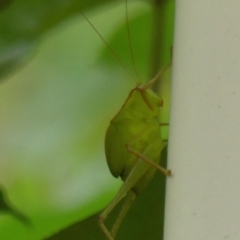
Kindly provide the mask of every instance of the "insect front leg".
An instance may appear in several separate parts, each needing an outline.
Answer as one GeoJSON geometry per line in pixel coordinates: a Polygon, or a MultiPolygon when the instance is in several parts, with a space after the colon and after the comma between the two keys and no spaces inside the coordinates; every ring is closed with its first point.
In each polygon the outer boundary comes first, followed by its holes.
{"type": "MultiPolygon", "coordinates": [[[[169,123],[159,123],[159,126],[169,126],[169,123]]],[[[163,142],[166,143],[168,142],[168,139],[163,139],[163,142]]]]}
{"type": "Polygon", "coordinates": [[[171,170],[166,169],[160,166],[154,162],[150,159],[149,159],[143,155],[133,149],[128,145],[130,144],[127,144],[126,147],[128,150],[130,152],[136,156],[140,159],[144,161],[154,167],[159,171],[166,175],[167,176],[171,176],[172,174],[171,170]]]}

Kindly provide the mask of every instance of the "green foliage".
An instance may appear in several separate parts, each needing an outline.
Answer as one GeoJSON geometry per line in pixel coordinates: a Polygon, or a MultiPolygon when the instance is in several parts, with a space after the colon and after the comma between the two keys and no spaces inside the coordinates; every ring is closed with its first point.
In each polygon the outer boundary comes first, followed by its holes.
{"type": "MultiPolygon", "coordinates": [[[[123,62],[130,66],[129,53],[125,45],[121,46],[122,42],[126,40],[126,34],[121,30],[125,24],[124,1],[122,8],[111,5],[100,6],[109,0],[58,1],[54,0],[44,1],[14,0],[1,2],[0,7],[0,76],[6,80],[0,87],[0,143],[1,147],[0,158],[0,183],[7,187],[7,192],[14,205],[11,211],[18,209],[31,219],[34,229],[30,229],[9,214],[0,214],[0,239],[16,240],[39,240],[56,232],[60,232],[55,239],[101,239],[102,235],[98,228],[96,216],[88,217],[104,208],[117,192],[120,182],[113,179],[108,170],[104,155],[103,142],[105,131],[110,120],[122,104],[129,92],[135,85],[118,65],[109,64],[109,58],[102,52],[107,51],[105,46],[86,22],[84,22],[79,11],[83,10],[108,42],[120,53],[123,62]],[[84,221],[62,232],[58,231],[80,220],[84,221]]],[[[155,189],[144,192],[128,215],[119,233],[119,239],[126,239],[125,234],[131,230],[133,239],[140,239],[151,231],[153,239],[162,235],[163,204],[158,201],[163,201],[162,193],[156,190],[163,188],[155,183],[155,189]],[[150,223],[149,215],[153,216],[150,223]]],[[[150,44],[149,33],[141,30],[144,22],[144,29],[149,30],[151,25],[151,8],[145,1],[141,3],[133,1],[129,11],[130,23],[133,27],[132,38],[141,79],[148,81],[149,70],[146,66],[151,56],[146,57],[150,44]]],[[[168,96],[161,93],[166,107],[168,96]]],[[[114,212],[109,221],[115,217],[114,212]]],[[[165,178],[158,173],[157,177],[165,178]]],[[[111,62],[115,61],[111,56],[111,62]]]]}
{"type": "Polygon", "coordinates": [[[18,1],[9,1],[1,2],[0,9],[2,10],[0,14],[0,77],[1,77],[10,72],[17,66],[28,59],[35,47],[36,41],[38,41],[46,32],[67,20],[69,18],[77,15],[81,11],[86,11],[99,5],[110,1],[108,0],[72,0],[68,1],[64,0],[50,0],[46,1],[38,0],[33,1],[29,0],[24,0],[18,1]]]}
{"type": "Polygon", "coordinates": [[[2,214],[7,213],[5,214],[10,214],[18,220],[24,224],[29,225],[31,225],[31,223],[29,219],[23,214],[14,207],[12,206],[11,205],[7,199],[6,193],[1,187],[0,190],[0,214],[2,214]]]}

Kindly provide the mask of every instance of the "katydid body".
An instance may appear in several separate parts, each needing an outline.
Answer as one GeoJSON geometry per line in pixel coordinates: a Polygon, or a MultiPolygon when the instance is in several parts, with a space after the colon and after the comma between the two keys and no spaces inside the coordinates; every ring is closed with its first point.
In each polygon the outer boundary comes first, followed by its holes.
{"type": "Polygon", "coordinates": [[[144,86],[138,86],[132,90],[124,104],[116,116],[111,121],[106,133],[105,142],[105,150],[107,162],[110,170],[114,177],[121,177],[124,183],[117,195],[102,213],[99,217],[99,223],[108,240],[113,240],[123,218],[131,204],[137,194],[141,193],[143,189],[147,186],[153,177],[157,169],[167,175],[171,175],[171,171],[166,170],[158,165],[164,144],[160,134],[160,125],[158,121],[159,109],[163,103],[161,98],[149,88],[156,81],[158,77],[168,67],[166,67],[154,79],[144,86]],[[112,210],[118,203],[118,202],[126,196],[126,200],[123,206],[122,210],[111,231],[109,231],[104,224],[104,221],[112,210]]]}
{"type": "MultiPolygon", "coordinates": [[[[106,133],[105,142],[105,152],[108,165],[111,172],[114,177],[121,177],[124,182],[120,190],[112,201],[99,216],[99,224],[103,232],[108,240],[114,240],[116,234],[124,217],[135,198],[149,183],[157,170],[168,176],[171,176],[171,171],[163,168],[158,165],[160,160],[162,150],[164,146],[164,142],[161,136],[160,129],[161,125],[167,125],[159,123],[158,119],[159,113],[159,109],[163,104],[161,97],[154,93],[150,88],[170,65],[170,64],[162,69],[153,79],[143,86],[139,85],[131,91],[128,97],[120,110],[117,114],[111,121],[106,133]],[[115,207],[125,197],[122,209],[111,230],[109,231],[104,222],[115,207]]],[[[82,13],[83,16],[89,23],[118,61],[128,73],[128,70],[117,56],[114,51],[84,14],[82,13]]],[[[137,72],[133,56],[132,48],[130,43],[131,54],[135,71],[137,76],[137,72]]],[[[129,25],[127,23],[129,41],[130,37],[129,25]]],[[[126,14],[127,12],[127,0],[126,1],[126,14]]]]}

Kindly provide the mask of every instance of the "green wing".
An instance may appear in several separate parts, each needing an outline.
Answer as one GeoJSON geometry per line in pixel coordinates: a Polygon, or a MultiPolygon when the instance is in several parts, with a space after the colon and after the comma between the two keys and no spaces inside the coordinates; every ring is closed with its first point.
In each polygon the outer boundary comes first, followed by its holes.
{"type": "Polygon", "coordinates": [[[119,177],[123,171],[126,166],[126,162],[128,159],[127,153],[128,155],[128,153],[125,147],[126,142],[124,138],[122,129],[122,125],[117,123],[115,124],[113,123],[112,122],[107,130],[105,138],[105,152],[108,165],[111,172],[114,177],[119,177]]]}

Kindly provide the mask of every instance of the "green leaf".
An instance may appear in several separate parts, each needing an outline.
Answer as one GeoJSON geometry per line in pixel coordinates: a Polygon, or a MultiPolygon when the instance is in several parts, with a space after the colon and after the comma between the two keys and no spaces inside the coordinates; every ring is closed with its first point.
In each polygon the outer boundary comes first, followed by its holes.
{"type": "MultiPolygon", "coordinates": [[[[9,181],[14,201],[28,208],[37,231],[33,233],[28,231],[16,221],[12,221],[6,218],[1,222],[1,239],[7,239],[16,240],[16,233],[19,239],[38,240],[80,219],[101,208],[109,199],[109,195],[113,193],[115,179],[112,179],[103,156],[102,148],[104,131],[109,121],[117,111],[135,83],[127,81],[127,77],[120,78],[116,72],[95,63],[95,58],[89,56],[96,56],[100,48],[96,48],[97,43],[106,48],[89,26],[78,18],[73,21],[66,21],[79,12],[63,15],[57,6],[62,3],[74,1],[33,1],[15,0],[0,11],[0,41],[4,43],[4,47],[0,47],[0,64],[3,68],[0,74],[12,72],[16,67],[26,62],[36,50],[36,43],[40,40],[45,40],[41,45],[40,52],[29,65],[1,87],[1,94],[0,105],[2,118],[0,124],[2,128],[1,141],[4,147],[1,152],[4,157],[0,168],[5,181],[9,181]],[[8,20],[15,19],[18,15],[14,15],[17,11],[21,12],[24,8],[29,9],[22,17],[31,15],[36,16],[30,11],[41,13],[44,4],[46,8],[46,15],[51,22],[43,27],[39,28],[40,21],[32,32],[15,29],[18,34],[14,32],[15,25],[8,20]],[[109,176],[109,186],[97,190],[94,197],[91,191],[95,185],[101,183],[103,177],[109,176]],[[63,27],[52,32],[48,31],[65,21],[63,27]],[[79,28],[78,23],[82,25],[86,24],[85,28],[79,28]],[[83,67],[86,61],[89,68],[83,67]],[[86,182],[91,190],[84,186],[86,182]],[[13,169],[15,174],[8,174],[13,169]],[[6,18],[8,12],[11,17],[6,18]],[[70,32],[74,29],[75,34],[70,32]],[[89,38],[84,37],[90,34],[89,38]]],[[[141,231],[149,229],[153,232],[151,236],[162,234],[161,222],[158,218],[146,224],[146,218],[138,215],[146,208],[156,206],[153,202],[138,207],[138,202],[145,197],[152,185],[136,200],[133,209],[138,208],[132,216],[130,211],[126,219],[127,227],[124,222],[119,233],[120,240],[129,224],[134,233],[134,239],[138,239],[138,233],[146,237],[141,231]]],[[[97,215],[82,222],[81,231],[76,233],[75,239],[99,239],[103,236],[97,225],[97,215]]],[[[75,5],[85,2],[84,11],[90,19],[94,18],[87,11],[106,1],[83,1],[75,1],[75,5]]],[[[115,13],[111,15],[110,7],[104,9],[105,20],[100,22],[98,27],[103,26],[103,30],[110,26],[109,17],[115,20],[115,13]],[[105,15],[105,9],[110,11],[105,15]]],[[[137,35],[133,29],[132,36],[138,42],[145,42],[149,36],[144,36],[140,26],[137,35]]],[[[154,200],[155,194],[162,190],[162,186],[157,186],[157,190],[149,195],[150,201],[154,200]]],[[[69,240],[75,233],[73,225],[67,235],[69,240]]],[[[105,38],[109,33],[98,28],[105,38]]],[[[138,59],[141,54],[141,50],[134,50],[138,59]]],[[[120,25],[117,31],[125,24],[125,18],[120,25]]],[[[132,8],[135,12],[135,1],[132,8]]],[[[99,16],[94,19],[98,23],[99,16]]],[[[161,207],[161,203],[157,201],[157,205],[161,207]]],[[[117,44],[122,44],[120,39],[117,44]]],[[[115,218],[116,212],[111,217],[115,218]]],[[[144,54],[140,58],[146,58],[144,54]]],[[[164,177],[157,174],[156,177],[164,177]]]]}
{"type": "Polygon", "coordinates": [[[69,18],[81,13],[81,11],[86,11],[107,2],[111,0],[49,0],[33,0],[9,1],[5,0],[0,2],[0,74],[0,78],[13,71],[16,67],[25,63],[31,56],[36,47],[36,43],[46,32],[67,20],[69,18]]]}
{"type": "Polygon", "coordinates": [[[0,187],[0,214],[4,214],[5,213],[10,214],[14,217],[19,221],[27,225],[31,225],[31,222],[28,217],[27,217],[14,207],[12,205],[7,198],[6,193],[3,189],[3,188],[0,187]]]}

